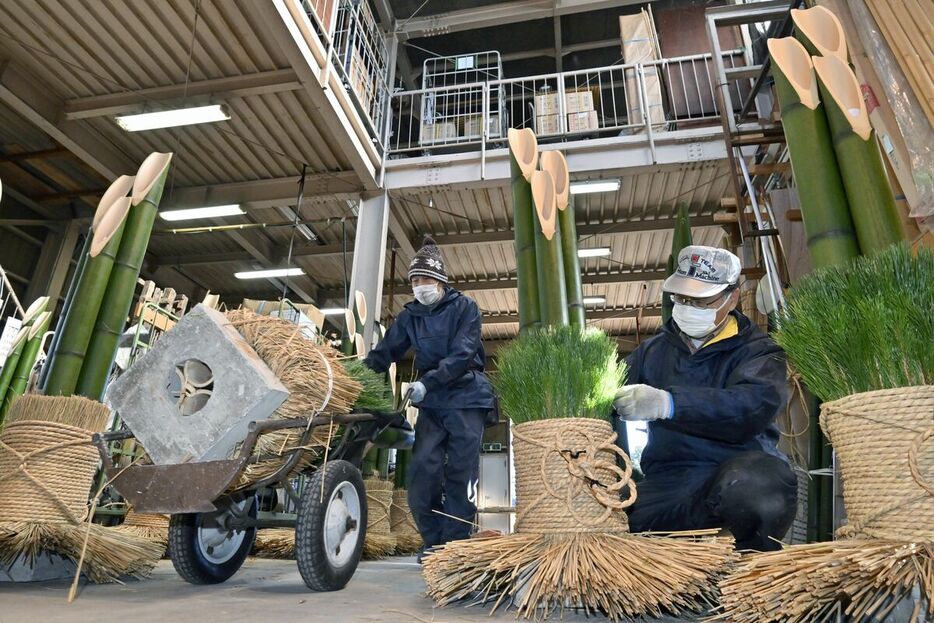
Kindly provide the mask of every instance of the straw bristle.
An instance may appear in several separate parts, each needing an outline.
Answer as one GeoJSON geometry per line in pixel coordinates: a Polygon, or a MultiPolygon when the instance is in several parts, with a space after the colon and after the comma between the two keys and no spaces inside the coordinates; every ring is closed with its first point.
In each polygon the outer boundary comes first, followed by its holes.
{"type": "Polygon", "coordinates": [[[450,542],[425,558],[423,571],[430,595],[442,606],[466,599],[472,604],[493,604],[492,609],[515,607],[519,618],[542,618],[571,609],[579,609],[588,614],[603,613],[613,621],[647,614],[657,616],[666,612],[677,615],[713,607],[717,596],[716,581],[735,558],[732,539],[715,537],[716,531],[665,535],[641,535],[597,533],[550,535],[520,533],[450,542]]]}
{"type": "Polygon", "coordinates": [[[79,396],[45,396],[37,394],[26,394],[15,400],[10,408],[7,422],[13,422],[27,420],[48,422],[68,425],[96,432],[104,430],[107,425],[111,415],[109,408],[102,403],[79,396]]]}
{"type": "Polygon", "coordinates": [[[372,370],[361,361],[357,359],[351,359],[341,362],[348,375],[357,381],[363,387],[354,406],[356,410],[390,411],[393,407],[393,397],[390,386],[382,375],[372,370]]]}
{"type": "Polygon", "coordinates": [[[293,529],[280,528],[258,530],[255,543],[255,555],[258,557],[278,559],[294,559],[295,555],[295,534],[293,529]]]}
{"type": "Polygon", "coordinates": [[[625,364],[618,361],[616,343],[601,331],[567,326],[548,330],[527,332],[499,352],[497,370],[491,377],[499,395],[504,414],[516,423],[552,418],[569,417],[605,418],[611,409],[616,390],[622,385],[625,374],[625,364]]]}
{"type": "Polygon", "coordinates": [[[745,556],[735,571],[721,582],[721,605],[714,620],[735,623],[803,623],[836,619],[833,613],[842,612],[848,621],[888,621],[888,615],[902,599],[920,591],[916,615],[926,599],[927,621],[934,617],[934,546],[930,543],[915,543],[878,540],[844,540],[833,542],[791,546],[781,551],[745,556]]]}
{"type": "Polygon", "coordinates": [[[377,560],[393,554],[396,550],[396,539],[394,535],[376,534],[368,532],[365,538],[363,550],[363,558],[367,560],[377,560]]]}

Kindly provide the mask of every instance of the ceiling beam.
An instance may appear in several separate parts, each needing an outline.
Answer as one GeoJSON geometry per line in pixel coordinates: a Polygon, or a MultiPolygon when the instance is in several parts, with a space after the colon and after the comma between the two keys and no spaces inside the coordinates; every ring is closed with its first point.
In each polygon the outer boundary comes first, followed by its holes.
{"type": "MultiPolygon", "coordinates": [[[[600,320],[636,318],[641,313],[642,317],[661,317],[661,307],[643,307],[641,308],[631,308],[609,309],[594,311],[588,310],[585,315],[588,322],[600,320]]],[[[482,322],[486,325],[503,324],[516,324],[520,321],[518,314],[484,314],[482,322]]]]}
{"type": "Polygon", "coordinates": [[[641,4],[645,0],[514,0],[475,8],[452,11],[419,17],[408,20],[396,30],[404,38],[426,37],[548,18],[558,16],[619,7],[634,4],[641,4]]]}
{"type": "Polygon", "coordinates": [[[515,61],[541,57],[555,57],[559,55],[563,57],[580,52],[615,47],[619,47],[621,44],[620,39],[605,39],[596,41],[573,44],[562,45],[560,49],[554,48],[544,48],[506,53],[501,55],[502,62],[515,61]]]}
{"type": "MultiPolygon", "coordinates": [[[[183,266],[212,265],[224,263],[246,262],[256,258],[248,252],[242,251],[195,254],[168,256],[160,256],[153,262],[153,266],[183,266]]],[[[343,254],[344,250],[341,244],[318,245],[310,244],[296,244],[292,253],[293,258],[335,255],[343,254]]],[[[352,254],[354,247],[350,243],[345,251],[352,254]]]]}
{"type": "MultiPolygon", "coordinates": [[[[256,209],[261,209],[285,206],[294,206],[297,196],[299,176],[287,177],[189,187],[179,187],[174,189],[171,202],[164,205],[163,209],[174,209],[236,203],[256,209]]],[[[363,188],[356,173],[352,171],[318,173],[305,176],[304,198],[327,196],[330,199],[358,198],[363,188]]]]}
{"type": "Polygon", "coordinates": [[[41,160],[49,157],[60,156],[69,154],[69,151],[63,147],[55,147],[48,149],[40,150],[29,152],[12,153],[0,155],[0,163],[5,162],[21,162],[31,160],[41,160]]]}
{"type": "Polygon", "coordinates": [[[302,85],[293,69],[281,69],[236,76],[190,82],[188,85],[176,84],[103,95],[66,100],[64,104],[64,117],[68,121],[106,116],[147,112],[147,104],[153,102],[185,99],[189,107],[201,102],[192,102],[190,98],[204,98],[213,102],[226,99],[298,90],[302,89],[302,85]]]}

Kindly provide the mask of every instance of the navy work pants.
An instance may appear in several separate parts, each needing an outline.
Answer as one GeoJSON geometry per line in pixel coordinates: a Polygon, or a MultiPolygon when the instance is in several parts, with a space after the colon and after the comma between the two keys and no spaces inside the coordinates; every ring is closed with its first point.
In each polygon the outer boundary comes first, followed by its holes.
{"type": "Polygon", "coordinates": [[[475,520],[479,461],[486,409],[432,409],[422,408],[419,413],[415,428],[415,440],[411,460],[408,466],[408,503],[426,548],[469,537],[475,520]],[[460,521],[437,514],[436,510],[465,521],[460,521]]]}
{"type": "Polygon", "coordinates": [[[781,539],[790,527],[796,513],[797,481],[791,468],[780,458],[761,452],[747,452],[716,466],[704,467],[693,466],[669,470],[649,475],[637,485],[637,500],[628,512],[631,532],[694,530],[712,528],[727,528],[735,537],[737,550],[775,551],[781,548],[776,539],[781,539]]]}

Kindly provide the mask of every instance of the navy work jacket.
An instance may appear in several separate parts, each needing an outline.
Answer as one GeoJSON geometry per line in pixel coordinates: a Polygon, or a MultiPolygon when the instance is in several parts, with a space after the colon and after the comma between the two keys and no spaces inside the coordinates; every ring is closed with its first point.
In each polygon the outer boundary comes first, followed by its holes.
{"type": "Polygon", "coordinates": [[[494,404],[492,387],[484,374],[485,356],[481,338],[481,315],[476,302],[454,289],[446,286],[442,300],[430,308],[416,301],[409,302],[390,327],[385,336],[366,358],[365,363],[376,372],[385,372],[391,363],[400,360],[410,348],[415,350],[415,367],[427,391],[426,398],[417,406],[430,409],[493,409],[494,404]]]}
{"type": "Polygon", "coordinates": [[[745,316],[735,311],[731,314],[738,319],[738,333],[692,353],[674,321],[669,319],[659,334],[644,342],[627,358],[629,384],[645,384],[671,392],[675,411],[671,419],[649,422],[648,439],[640,465],[647,476],[672,470],[714,467],[740,454],[750,451],[763,451],[788,460],[777,448],[779,432],[774,420],[787,403],[786,360],[784,353],[771,339],[745,316]]]}

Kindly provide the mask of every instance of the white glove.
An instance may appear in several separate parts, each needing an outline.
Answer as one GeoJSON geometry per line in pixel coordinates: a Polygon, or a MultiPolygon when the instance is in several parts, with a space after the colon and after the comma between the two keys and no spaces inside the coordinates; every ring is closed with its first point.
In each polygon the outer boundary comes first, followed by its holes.
{"type": "Polygon", "coordinates": [[[613,405],[617,414],[621,419],[629,421],[647,421],[669,419],[673,414],[673,401],[670,393],[644,384],[638,384],[621,387],[617,393],[613,405]]]}
{"type": "Polygon", "coordinates": [[[427,390],[423,383],[419,381],[417,381],[410,386],[410,399],[412,403],[416,405],[420,403],[426,396],[427,390]]]}

